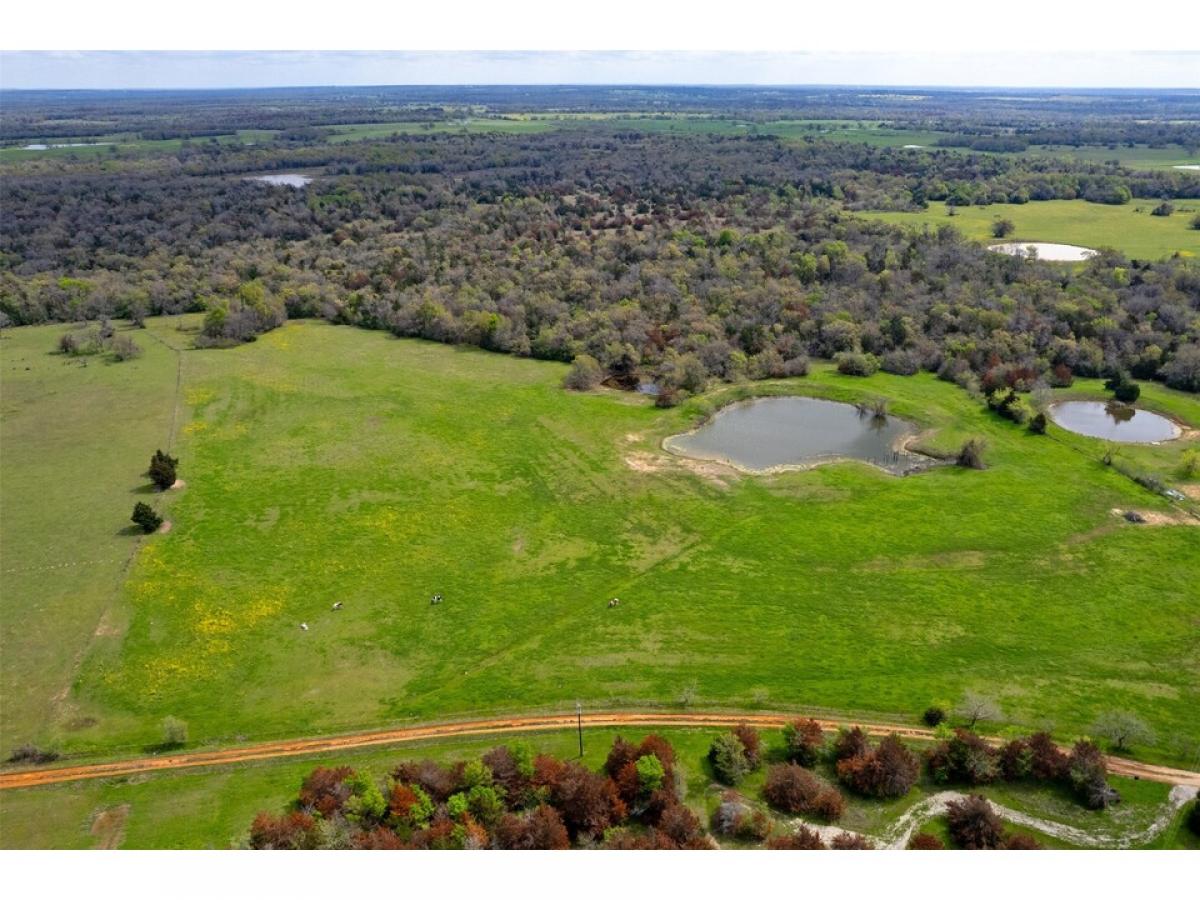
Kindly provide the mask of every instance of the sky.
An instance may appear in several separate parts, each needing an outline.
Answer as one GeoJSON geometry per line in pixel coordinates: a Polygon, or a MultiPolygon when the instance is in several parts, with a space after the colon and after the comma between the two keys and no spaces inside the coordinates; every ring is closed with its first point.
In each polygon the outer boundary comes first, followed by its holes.
{"type": "Polygon", "coordinates": [[[0,52],[0,89],[132,89],[414,84],[754,84],[1006,87],[1184,87],[1200,89],[1200,51],[1154,52],[894,52],[548,51],[240,51],[14,51],[0,52]]]}

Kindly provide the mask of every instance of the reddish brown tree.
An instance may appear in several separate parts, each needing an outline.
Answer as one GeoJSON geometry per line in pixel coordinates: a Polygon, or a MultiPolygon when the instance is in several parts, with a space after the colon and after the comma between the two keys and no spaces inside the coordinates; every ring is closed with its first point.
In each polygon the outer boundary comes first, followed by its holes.
{"type": "Polygon", "coordinates": [[[371,830],[357,834],[354,839],[354,848],[363,850],[399,850],[408,848],[405,842],[394,832],[387,828],[380,826],[371,830]]]}
{"type": "Polygon", "coordinates": [[[814,719],[796,719],[784,727],[783,732],[786,753],[789,760],[810,768],[817,763],[824,748],[824,733],[821,727],[814,719]]]}
{"type": "Polygon", "coordinates": [[[834,758],[839,761],[868,754],[870,747],[870,743],[866,733],[858,726],[848,730],[844,728],[839,732],[834,744],[834,758]]]}
{"type": "Polygon", "coordinates": [[[618,735],[614,740],[604,764],[604,770],[607,775],[615,780],[626,766],[636,761],[639,755],[638,748],[618,735]]]}
{"type": "Polygon", "coordinates": [[[744,723],[733,728],[733,733],[742,744],[745,750],[747,759],[752,769],[758,769],[761,764],[762,749],[761,744],[761,738],[757,730],[744,723]]]}
{"type": "Polygon", "coordinates": [[[874,849],[874,844],[862,834],[843,832],[835,836],[830,842],[830,849],[839,850],[869,850],[874,849]]]}
{"type": "Polygon", "coordinates": [[[1043,849],[1041,844],[1035,839],[1028,835],[1017,833],[1009,833],[1005,837],[999,849],[1010,850],[1038,850],[1043,849]]]}
{"type": "Polygon", "coordinates": [[[627,809],[611,779],[592,772],[575,762],[564,765],[555,783],[549,785],[549,801],[559,812],[570,834],[574,836],[582,835],[597,836],[626,817],[627,809]]]}
{"type": "Polygon", "coordinates": [[[772,838],[767,844],[767,848],[773,850],[823,850],[828,849],[825,843],[817,832],[804,826],[799,826],[793,833],[772,838]]]}
{"type": "Polygon", "coordinates": [[[349,767],[339,767],[335,768],[317,767],[303,781],[298,797],[300,806],[327,818],[339,811],[350,796],[351,790],[346,781],[356,773],[349,767]]]}
{"type": "Polygon", "coordinates": [[[510,813],[503,818],[496,828],[496,845],[501,849],[524,850],[555,850],[568,849],[570,845],[569,837],[560,815],[551,807],[543,804],[526,814],[519,816],[510,813]]]}
{"type": "Polygon", "coordinates": [[[253,849],[274,849],[281,850],[312,849],[316,846],[315,819],[305,812],[294,811],[278,817],[263,812],[257,815],[251,827],[249,843],[253,849]]]}
{"type": "Polygon", "coordinates": [[[450,767],[445,767],[432,760],[427,759],[418,761],[406,761],[399,764],[393,771],[393,778],[397,781],[406,782],[418,785],[436,802],[441,803],[460,789],[464,763],[459,763],[450,767]]]}
{"type": "Polygon", "coordinates": [[[952,801],[947,806],[947,818],[951,836],[957,845],[965,849],[975,850],[984,849],[995,849],[1000,845],[1003,835],[1002,823],[986,799],[979,795],[972,795],[960,801],[952,801]]]}
{"type": "Polygon", "coordinates": [[[944,844],[941,839],[934,835],[922,832],[913,836],[908,845],[908,849],[913,850],[942,850],[946,849],[944,844]]]}

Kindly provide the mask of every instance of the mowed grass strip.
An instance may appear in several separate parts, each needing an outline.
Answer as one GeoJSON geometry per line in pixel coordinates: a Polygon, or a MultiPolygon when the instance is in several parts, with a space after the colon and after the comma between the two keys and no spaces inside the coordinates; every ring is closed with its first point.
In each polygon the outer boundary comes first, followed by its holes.
{"type": "MultiPolygon", "coordinates": [[[[139,750],[160,740],[159,721],[170,714],[189,721],[193,743],[321,733],[402,721],[584,702],[593,705],[675,704],[686,693],[697,706],[823,707],[908,715],[972,689],[996,693],[1011,720],[1077,735],[1106,707],[1132,708],[1160,732],[1157,758],[1177,759],[1174,743],[1200,735],[1194,624],[1200,605],[1200,528],[1124,526],[1111,508],[1167,509],[1165,504],[1111,469],[1069,442],[1038,438],[988,413],[959,389],[928,376],[851,379],[820,365],[809,378],[754,386],[755,391],[798,391],[845,399],[887,395],[896,410],[934,430],[931,442],[953,444],[969,433],[987,438],[990,469],[980,472],[948,468],[901,480],[854,463],[765,478],[735,476],[714,480],[670,464],[657,442],[689,425],[710,399],[659,412],[645,398],[608,392],[578,396],[558,387],[566,367],[298,321],[232,351],[185,351],[182,432],[176,448],[188,488],[172,500],[173,531],[143,543],[114,610],[121,627],[95,637],[70,700],[85,728],[42,733],[72,751],[139,750]],[[628,464],[635,453],[668,463],[649,473],[628,464]]],[[[109,502],[94,515],[121,529],[131,504],[109,502]]],[[[1196,399],[1162,391],[1192,423],[1200,421],[1196,399]]],[[[133,482],[144,463],[138,452],[123,471],[133,482]]],[[[22,476],[5,455],[5,481],[22,476]]],[[[26,738],[20,728],[5,732],[9,745],[26,738]]]]}
{"type": "Polygon", "coordinates": [[[1017,204],[994,204],[987,206],[957,207],[953,217],[944,203],[934,203],[921,212],[865,212],[858,215],[896,224],[935,228],[942,225],[952,225],[970,239],[987,242],[1038,241],[1072,244],[1094,249],[1110,246],[1133,258],[1157,259],[1178,253],[1200,255],[1200,231],[1191,227],[1191,220],[1200,210],[1200,201],[1188,200],[1172,201],[1175,207],[1174,215],[1164,217],[1149,215],[1158,201],[1138,200],[1119,206],[1092,203],[1082,200],[1051,200],[1017,204]],[[993,236],[992,225],[1003,218],[1014,223],[1015,232],[1000,240],[993,236]]]}

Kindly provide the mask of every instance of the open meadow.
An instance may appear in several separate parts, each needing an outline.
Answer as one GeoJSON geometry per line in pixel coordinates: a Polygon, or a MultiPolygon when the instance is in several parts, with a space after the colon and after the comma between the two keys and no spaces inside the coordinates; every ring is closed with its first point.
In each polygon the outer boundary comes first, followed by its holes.
{"type": "MultiPolygon", "coordinates": [[[[665,411],[635,393],[562,391],[563,366],[307,321],[296,321],[231,350],[191,350],[196,317],[169,317],[128,332],[147,352],[129,363],[81,362],[53,352],[64,325],[10,329],[3,336],[3,751],[28,741],[75,754],[138,754],[159,741],[165,715],[185,719],[197,745],[324,733],[451,716],[542,708],[660,705],[852,711],[909,720],[933,701],[950,705],[967,689],[996,695],[1009,722],[1076,737],[1105,709],[1134,708],[1160,736],[1140,757],[1187,763],[1200,735],[1195,627],[1200,528],[1129,525],[1111,513],[1117,507],[1187,517],[1100,460],[1104,445],[1054,428],[1043,438],[998,418],[963,391],[930,375],[851,378],[819,364],[808,377],[721,389],[665,411]],[[903,479],[851,462],[761,478],[684,462],[661,451],[660,441],[732,395],[797,392],[839,399],[888,398],[893,411],[924,426],[926,444],[952,450],[968,435],[987,440],[986,471],[946,467],[903,479]],[[183,490],[153,495],[141,472],[159,446],[179,457],[183,490]],[[172,524],[171,533],[140,537],[127,526],[137,499],[153,501],[172,524]]],[[[1186,438],[1123,453],[1137,469],[1174,481],[1186,438]]],[[[1141,404],[1200,425],[1197,399],[1147,383],[1141,404]]],[[[1099,391],[1099,384],[1077,381],[1073,396],[1099,391]]]]}
{"type": "Polygon", "coordinates": [[[1178,201],[1171,216],[1154,216],[1149,213],[1157,204],[1139,199],[1120,206],[1092,203],[1082,200],[1050,200],[1026,203],[955,207],[955,215],[950,216],[948,206],[936,202],[921,212],[872,212],[859,214],[893,224],[935,227],[951,224],[970,239],[995,243],[991,225],[1002,218],[1011,221],[1016,228],[1003,241],[1042,241],[1066,243],[1092,248],[1112,247],[1132,258],[1157,259],[1177,253],[1200,256],[1200,230],[1191,227],[1191,220],[1200,210],[1200,201],[1178,201]]]}

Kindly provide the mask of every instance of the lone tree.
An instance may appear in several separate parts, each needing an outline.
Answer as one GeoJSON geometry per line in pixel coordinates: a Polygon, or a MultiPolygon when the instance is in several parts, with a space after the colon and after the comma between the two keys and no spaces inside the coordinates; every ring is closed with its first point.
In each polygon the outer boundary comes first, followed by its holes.
{"type": "Polygon", "coordinates": [[[186,721],[173,716],[168,716],[162,720],[163,742],[164,746],[179,746],[185,744],[188,739],[188,726],[186,721]]]}
{"type": "Polygon", "coordinates": [[[1124,403],[1133,403],[1140,397],[1140,386],[1130,378],[1129,373],[1122,370],[1117,372],[1105,382],[1105,388],[1113,392],[1115,399],[1124,403]]]}
{"type": "Polygon", "coordinates": [[[564,379],[564,386],[569,389],[579,391],[591,390],[600,384],[604,377],[604,372],[599,363],[594,357],[586,354],[580,354],[575,357],[570,370],[564,379]]]}
{"type": "Polygon", "coordinates": [[[956,464],[960,467],[975,469],[984,469],[983,455],[985,448],[984,440],[977,438],[971,438],[964,442],[956,458],[956,464]]]}
{"type": "Polygon", "coordinates": [[[147,473],[156,486],[163,490],[169,489],[176,482],[178,460],[158,449],[151,459],[149,469],[147,473]]]}
{"type": "Polygon", "coordinates": [[[133,522],[142,528],[144,532],[148,534],[154,532],[162,523],[163,519],[147,504],[143,502],[136,502],[131,518],[133,522]]]}
{"type": "Polygon", "coordinates": [[[1005,238],[1015,230],[1015,225],[1011,220],[1005,219],[1000,219],[992,222],[991,230],[994,237],[999,238],[1005,238]]]}
{"type": "Polygon", "coordinates": [[[968,721],[968,727],[973,729],[979,721],[997,721],[1001,718],[1002,714],[999,704],[991,697],[974,691],[966,691],[954,711],[957,716],[968,721]]]}
{"type": "Polygon", "coordinates": [[[1110,742],[1113,750],[1122,752],[1132,743],[1152,743],[1154,739],[1153,731],[1144,721],[1132,713],[1124,710],[1113,710],[1100,715],[1093,726],[1094,733],[1110,742]]]}

